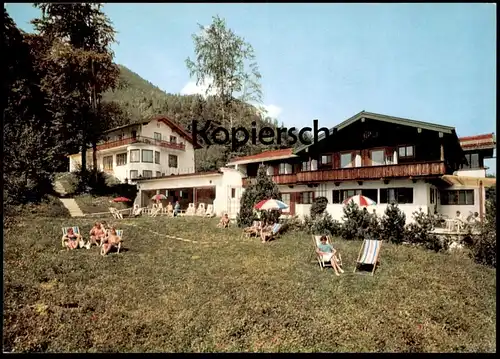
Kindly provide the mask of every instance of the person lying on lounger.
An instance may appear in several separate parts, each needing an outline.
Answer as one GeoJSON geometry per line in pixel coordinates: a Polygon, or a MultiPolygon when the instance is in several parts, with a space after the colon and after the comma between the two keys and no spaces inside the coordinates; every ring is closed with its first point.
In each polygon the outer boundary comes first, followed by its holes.
{"type": "Polygon", "coordinates": [[[228,228],[229,226],[230,221],[227,213],[225,213],[221,218],[219,224],[218,223],[217,227],[222,228],[228,228]]]}
{"type": "Polygon", "coordinates": [[[336,257],[335,255],[337,251],[329,244],[327,242],[327,237],[325,236],[320,237],[321,244],[318,245],[317,252],[322,258],[323,262],[330,262],[334,270],[336,275],[339,276],[339,272],[344,274],[344,272],[339,266],[337,262],[336,257]]]}
{"type": "Polygon", "coordinates": [[[103,249],[100,253],[104,256],[107,255],[112,248],[117,248],[119,243],[122,242],[122,238],[118,236],[115,228],[113,226],[109,231],[107,236],[104,240],[103,249]]]}
{"type": "Polygon", "coordinates": [[[106,235],[106,234],[105,230],[100,222],[96,222],[93,228],[91,229],[90,234],[90,245],[94,244],[96,245],[100,245],[104,239],[106,235]]]}
{"type": "Polygon", "coordinates": [[[81,240],[81,235],[74,233],[74,232],[73,228],[68,228],[67,232],[64,238],[66,242],[67,250],[74,249],[78,248],[80,240],[81,240]]]}

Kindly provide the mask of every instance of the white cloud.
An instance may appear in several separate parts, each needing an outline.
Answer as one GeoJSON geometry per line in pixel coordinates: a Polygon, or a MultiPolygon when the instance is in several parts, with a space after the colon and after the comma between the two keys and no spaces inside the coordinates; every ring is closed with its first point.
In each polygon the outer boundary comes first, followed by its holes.
{"type": "MultiPolygon", "coordinates": [[[[189,81],[180,91],[181,95],[190,95],[199,94],[206,98],[206,91],[211,83],[212,84],[213,80],[209,79],[201,84],[197,85],[195,81],[189,81]]],[[[284,109],[274,104],[264,105],[252,104],[258,108],[261,113],[270,118],[277,119],[284,109]]],[[[215,89],[211,89],[209,94],[214,95],[215,93],[215,89]]]]}
{"type": "MultiPolygon", "coordinates": [[[[206,96],[206,92],[208,88],[212,83],[212,82],[211,78],[205,81],[205,82],[198,85],[197,86],[196,81],[190,81],[183,87],[181,91],[181,95],[188,95],[199,94],[205,97],[206,96]]],[[[210,92],[210,94],[215,94],[215,92],[213,88],[210,92]]]]}
{"type": "Polygon", "coordinates": [[[269,105],[263,105],[261,106],[265,112],[268,117],[274,118],[278,118],[279,116],[282,112],[282,108],[278,106],[271,104],[269,105]]]}

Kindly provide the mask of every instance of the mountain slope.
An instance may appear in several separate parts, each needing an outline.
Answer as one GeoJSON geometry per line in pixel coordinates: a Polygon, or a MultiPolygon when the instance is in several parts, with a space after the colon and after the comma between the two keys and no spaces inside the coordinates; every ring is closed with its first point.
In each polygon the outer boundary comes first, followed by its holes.
{"type": "MultiPolygon", "coordinates": [[[[120,113],[116,123],[123,124],[131,123],[160,114],[166,115],[183,127],[186,131],[191,132],[191,123],[194,118],[204,127],[205,121],[210,120],[216,123],[223,123],[229,129],[227,117],[223,122],[224,117],[211,98],[205,99],[199,95],[183,95],[166,93],[123,65],[119,65],[120,69],[120,75],[117,88],[104,94],[103,99],[105,103],[117,105],[120,113]]],[[[277,146],[249,145],[245,146],[232,153],[229,146],[221,146],[215,145],[195,151],[197,170],[212,170],[223,166],[231,157],[257,153],[265,149],[273,149],[277,146]]],[[[269,126],[271,122],[261,119],[256,108],[245,103],[235,101],[233,121],[233,127],[241,126],[250,129],[252,121],[257,122],[257,127],[269,126]]]]}

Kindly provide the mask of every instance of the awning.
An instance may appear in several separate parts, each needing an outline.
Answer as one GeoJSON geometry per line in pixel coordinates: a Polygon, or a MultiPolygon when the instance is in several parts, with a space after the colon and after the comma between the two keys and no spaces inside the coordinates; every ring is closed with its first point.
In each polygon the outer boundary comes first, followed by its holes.
{"type": "Polygon", "coordinates": [[[496,178],[485,178],[471,177],[451,175],[444,175],[440,178],[451,186],[464,187],[479,187],[481,180],[484,187],[490,187],[496,185],[496,178]]]}

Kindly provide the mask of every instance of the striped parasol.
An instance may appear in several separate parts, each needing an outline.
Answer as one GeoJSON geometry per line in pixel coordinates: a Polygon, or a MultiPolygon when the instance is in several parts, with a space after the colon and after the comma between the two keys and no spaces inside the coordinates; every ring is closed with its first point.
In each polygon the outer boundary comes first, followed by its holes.
{"type": "Polygon", "coordinates": [[[156,194],[150,199],[158,201],[163,200],[168,198],[165,195],[161,194],[156,194]]]}
{"type": "Polygon", "coordinates": [[[358,206],[365,207],[378,204],[375,201],[365,196],[360,195],[356,195],[351,197],[350,197],[343,201],[343,205],[346,205],[352,202],[356,203],[358,206]]]}
{"type": "Polygon", "coordinates": [[[281,201],[274,199],[269,199],[267,200],[263,200],[258,203],[254,206],[255,209],[262,210],[282,210],[290,208],[287,204],[281,201]]]}

